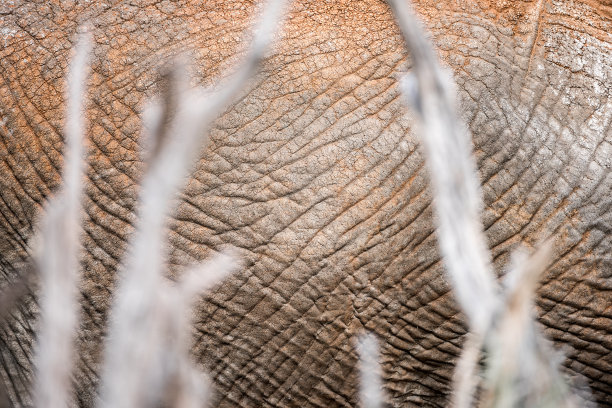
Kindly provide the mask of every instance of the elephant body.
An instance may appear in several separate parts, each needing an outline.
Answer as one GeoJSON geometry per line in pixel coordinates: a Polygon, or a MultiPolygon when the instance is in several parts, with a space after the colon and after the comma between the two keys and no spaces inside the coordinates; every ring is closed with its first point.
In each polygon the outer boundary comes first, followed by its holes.
{"type": "MultiPolygon", "coordinates": [[[[173,275],[228,243],[239,248],[245,267],[199,304],[192,353],[214,378],[218,406],[356,406],[355,336],[367,329],[379,336],[386,391],[393,406],[442,406],[448,402],[452,373],[465,333],[464,318],[458,311],[437,251],[427,172],[397,87],[397,74],[411,67],[392,15],[384,3],[376,0],[327,2],[297,0],[292,5],[283,35],[243,98],[214,123],[210,142],[188,183],[170,227],[169,262],[173,275]]],[[[612,406],[612,194],[612,6],[602,1],[481,2],[418,2],[415,7],[456,80],[462,113],[472,134],[485,203],[483,221],[496,268],[502,275],[511,251],[521,243],[533,244],[551,234],[555,241],[554,261],[544,277],[537,298],[537,315],[546,335],[564,352],[567,371],[585,378],[600,406],[612,406]]],[[[135,219],[136,201],[142,169],[139,112],[159,88],[158,64],[189,50],[195,75],[207,84],[239,61],[255,8],[250,2],[167,1],[33,2],[17,0],[0,4],[0,268],[4,280],[12,280],[31,255],[31,238],[44,201],[58,184],[61,165],[64,76],[78,25],[88,21],[95,39],[89,94],[89,165],[86,183],[82,292],[82,322],[78,337],[79,359],[75,381],[79,406],[94,405],[102,345],[116,273],[135,219]]],[[[28,406],[37,308],[31,295],[14,310],[0,332],[0,375],[14,406],[28,406]]]]}

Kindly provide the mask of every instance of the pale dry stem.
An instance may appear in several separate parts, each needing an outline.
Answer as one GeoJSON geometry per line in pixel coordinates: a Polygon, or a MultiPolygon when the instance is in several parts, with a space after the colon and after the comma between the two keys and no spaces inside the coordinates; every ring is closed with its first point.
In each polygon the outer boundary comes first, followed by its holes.
{"type": "Polygon", "coordinates": [[[500,288],[495,279],[480,218],[482,206],[475,163],[471,151],[471,144],[466,127],[456,114],[452,79],[439,65],[434,52],[405,0],[389,0],[413,60],[413,73],[401,83],[404,97],[416,113],[434,193],[433,201],[437,216],[437,236],[443,259],[459,304],[467,318],[470,331],[454,375],[452,404],[459,408],[472,407],[474,391],[479,382],[479,358],[482,347],[489,353],[483,403],[484,407],[549,406],[571,406],[566,386],[557,366],[551,362],[551,353],[546,341],[536,328],[532,311],[536,285],[550,257],[547,245],[530,258],[520,258],[508,275],[504,291],[500,288]]]}
{"type": "Polygon", "coordinates": [[[454,392],[452,404],[458,408],[467,408],[471,405],[477,381],[473,374],[478,373],[477,365],[483,340],[497,308],[499,288],[494,279],[488,251],[479,216],[482,205],[475,164],[471,152],[471,145],[467,131],[455,112],[454,89],[450,75],[442,70],[433,49],[407,3],[402,0],[389,0],[413,61],[413,72],[401,82],[403,96],[416,113],[434,193],[434,205],[437,216],[437,236],[443,259],[459,304],[467,317],[471,333],[459,361],[460,370],[455,371],[453,388],[454,392]]]}
{"type": "Polygon", "coordinates": [[[381,369],[379,362],[379,355],[378,342],[373,334],[367,333],[358,337],[357,348],[359,356],[360,389],[359,387],[360,404],[362,408],[380,408],[384,406],[385,397],[384,396],[381,369]]]}
{"type": "Polygon", "coordinates": [[[221,113],[252,77],[263,58],[278,22],[284,1],[272,0],[265,7],[249,53],[237,73],[230,76],[218,90],[188,89],[189,81],[184,68],[176,68],[169,77],[170,87],[162,104],[150,116],[150,152],[147,172],[144,176],[140,201],[142,205],[135,232],[131,240],[131,248],[118,287],[112,313],[102,381],[102,407],[149,407],[168,400],[186,407],[199,405],[204,397],[195,384],[199,383],[191,366],[187,366],[188,348],[178,331],[185,330],[188,326],[183,317],[191,306],[191,302],[185,302],[181,296],[193,297],[192,288],[186,289],[184,284],[199,284],[204,289],[232,269],[230,261],[216,258],[218,273],[213,280],[211,268],[204,271],[211,274],[198,281],[190,274],[176,294],[164,286],[164,233],[166,217],[172,212],[175,194],[180,191],[189,172],[207,141],[208,130],[213,120],[221,113]]]}
{"type": "Polygon", "coordinates": [[[479,382],[479,361],[484,343],[484,335],[479,333],[472,332],[468,332],[459,358],[457,362],[453,376],[453,393],[451,397],[451,406],[456,408],[472,406],[472,402],[474,397],[474,393],[479,382]]]}
{"type": "Polygon", "coordinates": [[[489,334],[488,345],[490,357],[486,375],[487,386],[483,401],[483,405],[503,408],[520,406],[555,407],[570,407],[574,406],[564,379],[559,370],[558,363],[550,346],[536,327],[533,312],[533,301],[539,279],[550,261],[553,246],[550,242],[543,244],[531,257],[521,252],[515,253],[510,271],[505,278],[505,297],[504,306],[496,320],[494,330],[489,334]]]}
{"type": "Polygon", "coordinates": [[[41,277],[40,284],[41,288],[40,305],[41,314],[38,341],[35,352],[35,370],[34,403],[36,407],[65,408],[71,404],[72,396],[71,375],[75,357],[74,339],[77,327],[79,310],[78,293],[80,239],[80,203],[82,191],[83,165],[84,91],[88,68],[87,63],[91,40],[87,33],[79,38],[67,81],[67,108],[65,131],[65,161],[62,175],[63,185],[58,193],[48,204],[46,213],[41,226],[42,245],[38,261],[41,277]]]}
{"type": "Polygon", "coordinates": [[[493,276],[490,258],[480,219],[482,205],[475,162],[471,154],[471,142],[464,126],[455,111],[454,88],[450,75],[442,70],[438,63],[433,48],[426,39],[419,23],[413,15],[407,3],[402,0],[390,0],[413,62],[413,73],[403,83],[403,92],[417,114],[421,136],[434,192],[434,200],[438,223],[437,236],[445,265],[453,284],[458,302],[466,315],[471,329],[483,333],[489,324],[496,306],[498,289],[493,276]]]}
{"type": "Polygon", "coordinates": [[[207,292],[238,269],[237,255],[232,251],[226,251],[215,256],[203,264],[191,268],[182,276],[178,284],[172,287],[168,287],[166,292],[167,298],[164,320],[169,324],[165,331],[167,342],[163,350],[165,361],[166,376],[169,385],[165,400],[168,406],[173,406],[179,408],[201,407],[206,403],[210,393],[207,386],[207,379],[197,369],[193,364],[190,357],[191,312],[199,294],[207,292]]]}

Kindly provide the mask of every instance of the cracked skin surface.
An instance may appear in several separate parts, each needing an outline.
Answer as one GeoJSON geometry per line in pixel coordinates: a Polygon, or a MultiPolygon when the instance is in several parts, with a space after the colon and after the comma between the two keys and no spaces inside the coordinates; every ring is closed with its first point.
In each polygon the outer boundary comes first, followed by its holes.
{"type": "MultiPolygon", "coordinates": [[[[169,260],[173,274],[227,243],[239,247],[246,267],[199,304],[193,353],[215,380],[218,406],[356,406],[356,375],[353,336],[365,328],[379,335],[387,391],[393,406],[442,406],[448,403],[449,383],[466,327],[450,291],[436,248],[428,179],[410,122],[398,95],[396,73],[410,68],[396,27],[386,4],[376,0],[325,2],[295,0],[283,36],[245,95],[216,122],[209,144],[190,180],[171,225],[169,260]]],[[[483,220],[497,269],[502,273],[511,251],[521,242],[532,244],[551,232],[555,236],[555,257],[538,290],[537,312],[544,331],[565,354],[566,371],[586,378],[599,405],[612,407],[612,125],[612,11],[609,1],[540,1],[418,2],[416,6],[445,62],[455,73],[463,115],[472,131],[485,202],[483,220]]],[[[195,59],[194,75],[208,85],[240,61],[255,7],[248,2],[198,1],[166,1],[34,2],[15,0],[0,3],[0,268],[6,282],[27,260],[34,225],[45,199],[58,184],[61,165],[64,77],[78,22],[90,21],[95,39],[89,102],[89,165],[86,185],[81,327],[76,388],[79,406],[93,406],[98,378],[101,344],[115,273],[133,224],[137,184],[144,168],[139,158],[140,128],[138,113],[158,88],[157,64],[187,50],[195,59]]],[[[0,331],[0,375],[15,406],[29,406],[32,346],[37,311],[32,295],[15,310],[0,331]]]]}

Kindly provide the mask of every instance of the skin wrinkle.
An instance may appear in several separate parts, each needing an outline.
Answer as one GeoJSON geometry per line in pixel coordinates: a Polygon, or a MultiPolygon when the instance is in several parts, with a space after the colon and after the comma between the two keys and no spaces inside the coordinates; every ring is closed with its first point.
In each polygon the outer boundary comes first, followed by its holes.
{"type": "MultiPolygon", "coordinates": [[[[196,172],[197,186],[188,192],[174,225],[172,263],[176,267],[207,256],[208,250],[226,242],[242,242],[249,267],[201,304],[200,327],[210,321],[218,328],[207,330],[194,350],[200,361],[215,373],[220,406],[251,406],[266,399],[271,404],[329,406],[354,403],[355,376],[339,382],[332,360],[335,355],[350,372],[352,351],[334,346],[322,359],[310,360],[330,347],[314,338],[322,311],[292,307],[303,298],[316,305],[326,298],[346,299],[341,304],[354,305],[360,292],[355,277],[363,275],[381,294],[363,294],[368,303],[349,311],[328,328],[336,342],[349,341],[354,328],[341,325],[355,321],[376,331],[381,339],[385,373],[401,370],[388,386],[396,403],[443,406],[450,376],[450,368],[460,344],[461,318],[444,282],[434,246],[427,189],[419,155],[405,155],[406,164],[371,151],[371,164],[387,170],[397,167],[403,180],[391,181],[374,196],[366,195],[381,176],[366,180],[349,165],[341,168],[332,160],[328,171],[313,163],[314,151],[303,151],[300,165],[311,165],[307,175],[286,164],[297,159],[291,141],[298,138],[307,147],[338,145],[337,156],[365,155],[365,144],[350,144],[365,132],[373,142],[395,120],[396,102],[376,108],[392,117],[342,135],[332,99],[311,106],[317,96],[354,95],[360,86],[390,95],[396,85],[373,81],[407,65],[396,53],[402,49],[389,12],[376,2],[329,5],[297,1],[293,8],[290,34],[278,47],[246,98],[217,123],[213,131],[214,153],[209,151],[196,172]],[[309,346],[286,383],[273,379],[281,364],[269,358],[293,337],[309,346]],[[346,257],[354,265],[337,289],[327,283],[320,261],[335,262],[346,257]],[[331,255],[316,254],[325,246],[307,246],[300,224],[327,225],[320,236],[339,246],[329,248],[331,255]],[[353,178],[366,206],[339,210],[340,202],[328,199],[341,193],[352,199],[348,183],[353,178]],[[341,89],[345,64],[368,73],[347,89],[341,89]],[[280,309],[261,288],[272,287],[290,307],[280,309]],[[255,150],[264,131],[279,144],[270,149],[255,150]],[[322,49],[333,30],[344,41],[330,50],[322,49]],[[227,333],[250,341],[248,348],[221,338],[227,333]],[[288,197],[306,207],[290,207],[270,196],[288,197]],[[304,212],[321,201],[336,211],[304,212]],[[397,233],[387,237],[377,231],[383,221],[397,233]],[[325,193],[333,176],[351,175],[325,193]],[[193,223],[195,210],[205,215],[204,228],[193,223]],[[258,215],[237,224],[231,213],[258,215]],[[303,111],[277,127],[294,106],[303,111]],[[273,304],[275,314],[252,314],[273,304]],[[398,299],[399,309],[391,312],[389,299],[398,299]],[[374,54],[362,61],[358,58],[363,49],[374,54]],[[244,175],[251,169],[257,181],[248,181],[244,175]],[[299,81],[298,94],[285,91],[299,81]],[[287,150],[265,157],[287,143],[287,150]],[[251,249],[252,234],[262,236],[251,249]],[[274,102],[261,111],[262,99],[274,102]],[[275,244],[264,243],[269,236],[277,236],[275,244]],[[278,328],[267,333],[256,325],[278,328]],[[411,334],[402,341],[397,336],[403,331],[411,334]],[[386,216],[387,208],[396,208],[398,212],[386,216]],[[432,325],[447,318],[443,328],[432,325]],[[340,213],[340,221],[328,222],[340,213]],[[253,201],[245,208],[243,198],[253,201]],[[390,344],[413,344],[397,348],[390,344]]],[[[470,120],[482,172],[487,208],[499,208],[486,226],[501,225],[489,231],[489,243],[508,237],[492,251],[498,271],[503,267],[506,255],[521,240],[534,240],[549,228],[560,233],[560,254],[547,277],[550,287],[541,287],[539,303],[548,304],[542,318],[548,335],[571,348],[607,334],[605,327],[593,330],[580,320],[590,308],[581,311],[573,299],[570,314],[563,309],[573,297],[561,296],[585,280],[599,291],[592,304],[601,304],[605,281],[595,281],[598,266],[579,262],[603,256],[588,251],[610,248],[610,238],[584,239],[592,213],[606,214],[606,195],[595,195],[610,186],[610,177],[598,175],[600,188],[586,193],[580,182],[592,172],[584,166],[574,174],[566,171],[578,162],[555,138],[549,143],[554,152],[562,152],[560,168],[549,173],[515,171],[539,158],[542,136],[561,133],[547,128],[539,135],[525,136],[523,128],[531,113],[530,127],[545,128],[550,115],[570,131],[570,141],[582,137],[581,124],[598,110],[579,100],[570,107],[563,102],[567,84],[586,90],[592,75],[585,72],[569,73],[567,62],[554,55],[575,55],[572,46],[546,45],[547,36],[571,30],[607,41],[602,16],[594,12],[568,13],[577,3],[568,2],[564,12],[548,7],[525,89],[541,90],[543,106],[521,95],[520,82],[528,50],[522,37],[507,30],[512,7],[494,15],[494,4],[479,10],[459,10],[422,2],[418,9],[442,49],[440,53],[459,77],[462,106],[470,120]],[[569,190],[560,196],[535,182],[556,179],[569,178],[569,190]],[[466,29],[478,25],[488,34],[484,46],[466,29]],[[581,336],[566,330],[571,323],[584,328],[581,336]],[[482,126],[473,122],[478,112],[486,112],[482,126]],[[487,162],[505,150],[506,159],[487,162]],[[580,115],[572,116],[578,103],[584,105],[580,115]],[[557,68],[564,70],[566,78],[559,82],[557,68]],[[544,63],[544,76],[538,72],[537,63],[544,63]],[[517,155],[518,149],[526,149],[524,158],[517,155]],[[470,81],[483,89],[470,88],[470,81]]],[[[199,47],[197,71],[205,73],[204,83],[240,57],[233,38],[249,27],[250,4],[241,14],[213,26],[212,20],[230,12],[223,4],[210,4],[210,9],[192,13],[187,5],[181,17],[163,12],[164,29],[155,28],[156,16],[144,25],[138,19],[157,13],[141,5],[139,16],[113,22],[117,7],[88,9],[98,26],[93,88],[98,103],[90,120],[98,124],[92,135],[91,154],[97,158],[87,181],[88,204],[86,278],[85,329],[80,336],[82,352],[87,351],[78,377],[80,405],[90,405],[98,362],[94,345],[103,329],[114,272],[133,221],[134,184],[139,178],[137,144],[139,131],[110,120],[117,115],[134,116],[147,96],[155,94],[154,71],[156,62],[172,54],[173,47],[199,47]],[[186,37],[164,43],[162,31],[182,26],[181,18],[197,30],[186,37]],[[107,33],[120,31],[131,23],[139,29],[126,35],[124,45],[105,44],[107,33]],[[228,39],[227,45],[217,45],[217,39],[228,39]]],[[[27,187],[28,176],[12,182],[19,192],[0,203],[0,211],[28,236],[29,222],[57,181],[43,169],[43,155],[49,153],[57,165],[61,138],[50,133],[53,143],[33,141],[38,148],[19,153],[23,167],[11,171],[41,176],[41,180],[27,187]],[[21,204],[36,201],[34,208],[21,204]]],[[[15,105],[42,83],[44,95],[61,95],[62,70],[56,68],[52,76],[28,75],[1,65],[0,98],[21,123],[37,115],[32,107],[20,112],[15,105]],[[14,89],[13,77],[24,83],[28,93],[5,93],[14,89]]],[[[27,37],[13,38],[13,58],[31,54],[39,42],[60,60],[66,60],[70,44],[55,39],[63,48],[55,49],[50,35],[29,45],[27,37]]],[[[73,33],[81,6],[57,12],[37,26],[73,33]]],[[[567,364],[578,370],[592,361],[604,367],[610,349],[602,348],[590,355],[575,350],[567,364]]],[[[37,132],[37,126],[14,128],[15,136],[1,135],[8,145],[0,148],[14,157],[14,141],[37,132]]],[[[60,99],[51,104],[32,98],[42,116],[58,123],[60,99]]],[[[608,404],[604,390],[611,380],[603,372],[590,378],[602,406],[608,404]]],[[[609,137],[609,125],[587,137],[599,146],[609,137]]],[[[29,368],[25,365],[17,370],[21,376],[24,390],[29,368]]],[[[10,240],[19,239],[7,226],[0,233],[10,240]]],[[[582,161],[597,160],[594,145],[582,161]]],[[[408,125],[388,129],[393,134],[404,133],[408,125]]],[[[27,341],[22,348],[17,355],[29,355],[27,341]]],[[[22,8],[36,21],[37,10],[22,8]]],[[[1,339],[14,338],[16,332],[6,331],[1,339]]],[[[21,315],[18,321],[29,322],[32,318],[21,315]]],[[[355,110],[344,115],[355,119],[355,110]]]]}

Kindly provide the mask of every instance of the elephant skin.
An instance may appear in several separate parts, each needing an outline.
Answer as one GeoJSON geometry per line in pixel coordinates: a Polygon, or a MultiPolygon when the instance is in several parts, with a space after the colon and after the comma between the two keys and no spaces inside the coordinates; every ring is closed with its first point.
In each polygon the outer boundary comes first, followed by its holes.
{"type": "MultiPolygon", "coordinates": [[[[214,379],[218,406],[356,406],[357,376],[353,337],[367,329],[379,336],[386,391],[392,406],[442,406],[448,403],[452,373],[465,334],[465,319],[458,311],[437,251],[428,181],[418,143],[398,92],[397,75],[410,67],[395,21],[384,1],[294,1],[282,37],[242,99],[216,121],[211,136],[170,224],[169,261],[173,275],[228,243],[238,247],[246,266],[199,304],[192,352],[214,379]]],[[[549,234],[555,237],[555,257],[538,290],[537,315],[545,333],[564,354],[566,372],[586,380],[599,406],[612,406],[612,49],[612,5],[608,0],[507,2],[482,0],[473,2],[418,1],[415,6],[457,83],[462,114],[472,133],[485,203],[483,221],[496,268],[502,275],[512,250],[522,243],[532,245],[549,234]]],[[[58,184],[62,159],[65,73],[78,26],[87,21],[95,39],[89,88],[88,133],[89,163],[84,204],[82,320],[78,338],[79,358],[75,381],[78,406],[92,406],[96,397],[102,343],[116,272],[134,221],[138,183],[143,172],[139,113],[159,88],[159,63],[187,51],[192,55],[194,75],[208,85],[240,62],[256,9],[250,2],[145,0],[84,2],[11,0],[0,3],[0,268],[4,282],[13,280],[31,256],[31,239],[44,202],[58,184]]],[[[13,312],[0,331],[0,375],[13,406],[28,406],[37,311],[34,295],[28,297],[13,312]]]]}

